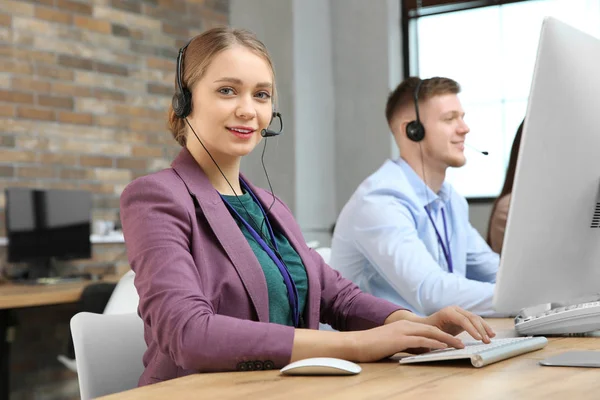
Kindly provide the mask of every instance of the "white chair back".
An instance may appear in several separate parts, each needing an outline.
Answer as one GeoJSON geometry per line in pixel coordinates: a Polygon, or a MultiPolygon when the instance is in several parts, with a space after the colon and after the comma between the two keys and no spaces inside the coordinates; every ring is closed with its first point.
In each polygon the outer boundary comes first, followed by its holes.
{"type": "Polygon", "coordinates": [[[97,314],[85,312],[80,312],[71,319],[71,329],[75,351],[81,400],[86,400],[135,388],[144,369],[142,359],[146,346],[144,339],[144,329],[142,319],[136,314],[97,314]]]}
{"type": "Polygon", "coordinates": [[[103,312],[105,314],[118,314],[137,313],[137,310],[139,302],[139,296],[135,287],[134,284],[135,273],[131,270],[130,270],[120,278],[107,303],[103,312]]]}

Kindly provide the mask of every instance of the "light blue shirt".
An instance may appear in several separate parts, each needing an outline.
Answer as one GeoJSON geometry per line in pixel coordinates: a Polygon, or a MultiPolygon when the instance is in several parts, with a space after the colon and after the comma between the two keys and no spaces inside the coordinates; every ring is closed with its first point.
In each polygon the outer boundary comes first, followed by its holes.
{"type": "Polygon", "coordinates": [[[337,222],[333,239],[330,265],[359,286],[362,290],[395,303],[421,315],[429,315],[447,306],[456,305],[482,316],[494,315],[492,304],[494,285],[499,264],[499,255],[493,252],[481,236],[469,223],[467,202],[445,181],[438,194],[433,192],[403,159],[395,161],[387,160],[381,168],[365,180],[358,188],[343,209],[337,222]],[[445,256],[425,207],[427,206],[445,245],[446,241],[441,210],[444,207],[454,272],[449,272],[445,256]]]}

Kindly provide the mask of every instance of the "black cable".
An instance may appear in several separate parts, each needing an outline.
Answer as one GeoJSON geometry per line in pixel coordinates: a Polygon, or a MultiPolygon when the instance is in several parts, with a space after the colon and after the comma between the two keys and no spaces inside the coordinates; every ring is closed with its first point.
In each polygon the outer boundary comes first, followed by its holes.
{"type": "Polygon", "coordinates": [[[261,163],[266,176],[269,188],[273,197],[272,201],[265,214],[265,218],[261,224],[261,231],[266,218],[268,218],[268,216],[272,208],[276,201],[276,197],[270,181],[266,167],[264,161],[264,157],[266,150],[267,144],[267,140],[265,137],[264,144],[261,156],[261,163]]]}
{"type": "MultiPolygon", "coordinates": [[[[248,211],[241,200],[233,187],[221,169],[216,161],[200,139],[193,128],[189,122],[187,118],[183,118],[196,137],[198,141],[207,153],[231,189],[239,203],[242,207],[248,216],[252,220],[255,230],[258,225],[252,216],[248,211]]],[[[265,238],[262,231],[262,224],[260,224],[261,229],[257,231],[257,232],[274,252],[275,254],[279,254],[273,246],[272,248],[270,241],[265,238]]],[[[265,214],[264,218],[266,218],[267,217],[265,214]]],[[[264,155],[264,149],[263,152],[264,155]]],[[[263,224],[264,220],[263,218],[263,224]]]]}

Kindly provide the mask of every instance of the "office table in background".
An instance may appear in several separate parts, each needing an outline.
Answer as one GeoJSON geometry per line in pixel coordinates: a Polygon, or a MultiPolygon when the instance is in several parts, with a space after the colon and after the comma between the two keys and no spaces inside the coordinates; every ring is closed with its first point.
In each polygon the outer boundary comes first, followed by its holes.
{"type": "Polygon", "coordinates": [[[9,327],[10,314],[13,309],[71,303],[78,302],[85,287],[94,283],[109,282],[114,283],[118,282],[119,276],[105,276],[102,280],[94,281],[91,280],[71,283],[62,283],[51,285],[33,285],[9,283],[0,283],[0,400],[8,400],[10,391],[10,344],[12,339],[9,327]]]}

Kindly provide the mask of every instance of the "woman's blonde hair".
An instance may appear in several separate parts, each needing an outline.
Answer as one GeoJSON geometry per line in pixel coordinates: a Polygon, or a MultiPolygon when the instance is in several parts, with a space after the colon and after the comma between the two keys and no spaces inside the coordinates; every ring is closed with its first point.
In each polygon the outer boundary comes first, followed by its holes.
{"type": "MultiPolygon", "coordinates": [[[[218,27],[209,30],[191,39],[183,57],[182,64],[181,78],[183,87],[188,89],[191,93],[195,85],[204,75],[210,63],[217,54],[235,45],[240,45],[249,49],[265,60],[271,68],[273,75],[273,101],[275,101],[275,74],[272,61],[265,46],[252,32],[242,29],[235,29],[227,27],[218,27]]],[[[187,125],[182,117],[181,119],[175,114],[172,106],[169,107],[169,129],[174,137],[181,146],[185,146],[186,140],[187,125]]],[[[176,76],[175,81],[175,90],[178,90],[176,76]]]]}

